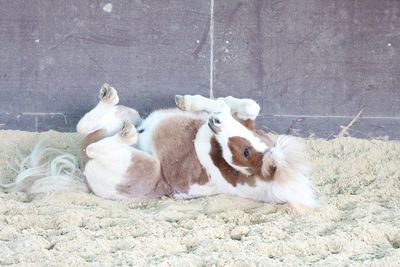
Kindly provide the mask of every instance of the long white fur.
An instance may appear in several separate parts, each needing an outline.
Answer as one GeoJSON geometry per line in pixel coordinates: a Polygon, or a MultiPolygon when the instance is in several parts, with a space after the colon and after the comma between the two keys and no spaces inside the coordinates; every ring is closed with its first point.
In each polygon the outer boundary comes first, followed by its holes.
{"type": "Polygon", "coordinates": [[[14,182],[5,184],[0,184],[0,186],[10,192],[23,191],[30,193],[41,193],[53,191],[82,191],[89,192],[87,185],[79,167],[76,157],[69,153],[46,145],[44,141],[43,141],[36,144],[30,155],[23,159],[19,165],[19,172],[14,182]]]}
{"type": "Polygon", "coordinates": [[[277,138],[275,145],[271,150],[272,158],[276,166],[276,170],[274,178],[279,189],[275,191],[275,196],[283,201],[287,201],[298,210],[303,210],[308,208],[312,208],[316,206],[315,194],[312,186],[307,176],[310,169],[310,167],[305,157],[304,145],[298,141],[293,137],[282,135],[277,138]]]}

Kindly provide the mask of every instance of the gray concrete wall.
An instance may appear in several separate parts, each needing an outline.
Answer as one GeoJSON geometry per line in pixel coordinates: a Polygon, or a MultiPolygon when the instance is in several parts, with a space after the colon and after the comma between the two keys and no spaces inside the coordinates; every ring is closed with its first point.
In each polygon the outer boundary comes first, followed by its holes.
{"type": "Polygon", "coordinates": [[[173,105],[173,94],[230,95],[255,98],[262,106],[259,127],[269,131],[305,136],[313,135],[330,138],[340,131],[340,125],[346,125],[363,108],[362,118],[355,123],[349,133],[359,137],[381,137],[400,138],[400,0],[319,0],[242,1],[232,0],[161,0],[157,1],[129,0],[90,1],[86,0],[57,1],[49,0],[0,0],[0,129],[47,130],[73,131],[78,118],[96,103],[97,90],[102,83],[108,82],[119,90],[122,103],[134,107],[144,116],[154,109],[173,105]],[[210,91],[210,67],[213,71],[210,91]],[[211,49],[213,53],[213,59],[210,65],[211,49]]]}

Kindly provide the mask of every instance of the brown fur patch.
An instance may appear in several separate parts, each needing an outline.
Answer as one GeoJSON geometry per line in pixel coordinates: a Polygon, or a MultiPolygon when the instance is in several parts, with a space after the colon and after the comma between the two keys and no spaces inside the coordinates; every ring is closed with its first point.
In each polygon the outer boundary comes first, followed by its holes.
{"type": "Polygon", "coordinates": [[[255,120],[248,119],[246,120],[241,119],[237,119],[240,123],[250,130],[256,129],[255,128],[255,120]]]}
{"type": "Polygon", "coordinates": [[[265,181],[271,181],[275,172],[275,167],[271,166],[268,174],[262,174],[262,168],[264,153],[257,152],[246,139],[239,137],[234,137],[229,140],[228,145],[232,153],[233,164],[240,166],[246,167],[250,174],[246,175],[236,170],[227,163],[223,157],[222,153],[222,149],[218,141],[214,138],[211,139],[211,144],[212,148],[210,155],[215,166],[219,169],[226,180],[235,187],[238,183],[243,184],[245,183],[251,186],[255,186],[255,182],[257,177],[265,181]],[[249,152],[249,157],[247,158],[243,155],[244,148],[248,148],[249,152]]]}
{"type": "Polygon", "coordinates": [[[153,134],[153,144],[157,152],[157,157],[160,161],[162,175],[165,180],[174,190],[176,192],[186,193],[191,185],[196,183],[202,185],[208,182],[209,178],[206,172],[200,163],[197,156],[194,145],[194,140],[198,130],[204,123],[204,121],[184,116],[178,115],[167,119],[158,125],[153,134]]]}
{"type": "Polygon", "coordinates": [[[277,167],[273,165],[270,165],[269,169],[269,173],[268,173],[271,178],[272,180],[277,169],[277,167]]]}
{"type": "Polygon", "coordinates": [[[224,177],[228,182],[234,186],[238,183],[243,184],[245,183],[251,186],[255,186],[255,175],[246,175],[238,171],[229,165],[225,160],[222,155],[222,148],[214,136],[211,141],[211,147],[210,156],[214,164],[220,171],[224,177]]]}
{"type": "Polygon", "coordinates": [[[108,136],[107,131],[104,129],[100,129],[96,131],[85,136],[83,140],[81,141],[80,150],[80,168],[83,172],[89,158],[86,153],[86,148],[91,144],[101,140],[106,137],[108,136]]]}
{"type": "Polygon", "coordinates": [[[159,197],[171,194],[171,189],[169,185],[162,179],[160,171],[160,165],[157,159],[145,152],[137,151],[132,154],[131,163],[125,176],[125,180],[120,184],[116,186],[116,190],[121,193],[130,197],[135,197],[139,198],[144,197],[159,197]]]}
{"type": "Polygon", "coordinates": [[[272,147],[274,146],[274,142],[272,140],[268,135],[267,133],[262,130],[260,130],[254,129],[253,132],[256,136],[260,138],[268,147],[272,147]]]}
{"type": "Polygon", "coordinates": [[[234,113],[232,116],[243,125],[250,130],[255,130],[255,125],[256,127],[255,120],[249,119],[240,119],[237,115],[237,113],[234,113]]]}
{"type": "Polygon", "coordinates": [[[232,160],[234,164],[242,167],[246,167],[249,172],[254,175],[262,176],[261,168],[262,166],[263,153],[256,151],[253,147],[249,141],[244,138],[240,137],[231,137],[228,142],[228,146],[232,154],[232,160]],[[249,153],[247,159],[244,155],[244,151],[246,148],[249,153]]]}
{"type": "MultiPolygon", "coordinates": [[[[233,163],[238,166],[247,167],[247,169],[251,174],[261,178],[263,180],[269,181],[273,179],[273,176],[275,172],[276,168],[274,165],[269,165],[268,172],[263,172],[262,170],[264,159],[265,153],[258,152],[254,149],[249,141],[241,137],[233,137],[229,139],[228,145],[231,151],[233,163]],[[246,159],[243,152],[246,147],[249,151],[249,155],[246,159]]],[[[265,141],[273,143],[272,140],[266,135],[264,136],[259,136],[265,139],[265,141]]],[[[271,153],[267,151],[266,153],[271,153]]]]}

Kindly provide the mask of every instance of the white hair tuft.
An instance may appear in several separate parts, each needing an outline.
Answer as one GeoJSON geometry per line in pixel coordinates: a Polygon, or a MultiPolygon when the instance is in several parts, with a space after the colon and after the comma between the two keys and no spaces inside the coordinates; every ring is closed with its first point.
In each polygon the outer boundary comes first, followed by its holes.
{"type": "Polygon", "coordinates": [[[89,192],[89,189],[82,173],[79,168],[78,162],[75,156],[59,149],[48,146],[45,141],[41,141],[36,144],[31,153],[18,164],[18,174],[14,182],[4,184],[0,183],[0,186],[9,192],[18,192],[18,191],[30,193],[43,193],[61,191],[80,191],[89,192]]]}

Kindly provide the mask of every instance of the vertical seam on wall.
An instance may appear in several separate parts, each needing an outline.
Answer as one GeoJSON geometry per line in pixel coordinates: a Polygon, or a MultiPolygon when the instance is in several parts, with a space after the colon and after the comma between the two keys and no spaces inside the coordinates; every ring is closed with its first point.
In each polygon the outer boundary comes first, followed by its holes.
{"type": "Polygon", "coordinates": [[[214,81],[213,77],[214,79],[214,0],[210,0],[210,32],[209,30],[210,36],[210,64],[209,69],[210,67],[209,80],[209,96],[212,100],[214,98],[213,85],[214,81]]]}

